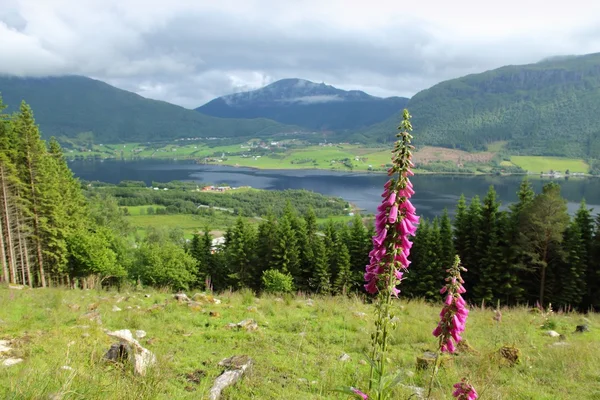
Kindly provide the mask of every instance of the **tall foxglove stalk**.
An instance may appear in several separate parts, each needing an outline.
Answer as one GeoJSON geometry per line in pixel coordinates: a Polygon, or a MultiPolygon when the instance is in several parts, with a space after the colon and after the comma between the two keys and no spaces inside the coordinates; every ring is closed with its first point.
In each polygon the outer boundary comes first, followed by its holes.
{"type": "Polygon", "coordinates": [[[390,312],[392,299],[400,294],[397,287],[401,281],[404,272],[409,266],[408,258],[412,244],[408,237],[414,236],[419,219],[415,214],[415,207],[411,204],[410,199],[414,193],[413,186],[409,178],[413,173],[411,169],[414,165],[411,160],[414,147],[410,144],[412,137],[410,133],[412,129],[409,112],[405,108],[396,141],[393,149],[392,166],[387,172],[391,179],[384,185],[383,200],[378,209],[376,220],[376,234],[373,238],[373,249],[370,253],[370,262],[367,266],[364,277],[366,282],[365,289],[372,294],[378,294],[377,305],[377,318],[375,324],[376,329],[372,336],[371,370],[369,384],[369,390],[373,389],[374,373],[378,374],[376,393],[378,399],[383,399],[382,380],[384,376],[384,364],[389,332],[394,327],[393,316],[390,312]]]}

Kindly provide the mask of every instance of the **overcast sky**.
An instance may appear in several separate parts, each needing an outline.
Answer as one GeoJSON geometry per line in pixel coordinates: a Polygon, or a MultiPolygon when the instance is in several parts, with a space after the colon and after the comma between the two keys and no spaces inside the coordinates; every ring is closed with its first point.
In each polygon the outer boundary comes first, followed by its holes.
{"type": "Polygon", "coordinates": [[[259,87],[282,78],[297,77],[330,84],[345,89],[360,89],[379,96],[409,96],[440,81],[505,65],[535,62],[548,56],[600,52],[600,0],[454,0],[201,0],[0,0],[0,73],[27,76],[78,74],[90,76],[150,98],[165,100],[190,108],[197,107],[217,96],[259,87]]]}

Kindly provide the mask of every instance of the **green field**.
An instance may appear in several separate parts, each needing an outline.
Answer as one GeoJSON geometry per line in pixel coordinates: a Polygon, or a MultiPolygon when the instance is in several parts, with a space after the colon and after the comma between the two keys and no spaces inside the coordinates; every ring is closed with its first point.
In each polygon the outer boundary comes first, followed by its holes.
{"type": "Polygon", "coordinates": [[[511,162],[529,172],[534,173],[548,172],[551,170],[564,173],[568,169],[571,173],[576,172],[587,173],[589,170],[589,166],[581,159],[564,158],[558,157],[534,156],[511,156],[511,162]]]}
{"type": "MultiPolygon", "coordinates": [[[[222,400],[258,399],[347,400],[347,396],[330,391],[341,386],[366,387],[369,371],[364,354],[369,351],[375,306],[353,298],[314,296],[310,302],[304,297],[286,296],[282,299],[267,295],[256,297],[250,292],[217,294],[220,304],[201,302],[192,307],[177,303],[168,292],[125,288],[120,292],[53,289],[12,290],[0,288],[0,339],[9,340],[10,351],[0,357],[22,358],[22,363],[9,367],[0,367],[0,399],[109,399],[120,400],[205,399],[214,380],[223,370],[217,365],[220,360],[236,355],[248,355],[254,360],[253,370],[243,380],[223,393],[222,400]],[[104,330],[144,330],[147,334],[139,343],[156,355],[157,363],[144,377],[134,375],[131,367],[106,362],[102,359],[114,340],[105,334],[104,330]],[[227,323],[237,323],[246,319],[256,320],[259,330],[251,332],[226,328],[227,323]],[[86,313],[92,309],[100,313],[101,325],[87,318],[86,313]],[[348,361],[339,361],[344,353],[350,357],[348,361]]],[[[547,336],[544,316],[523,308],[504,310],[501,324],[493,320],[493,310],[471,309],[464,336],[473,350],[452,357],[451,361],[439,370],[433,386],[432,400],[452,399],[452,385],[467,376],[484,399],[524,399],[547,400],[600,398],[600,318],[597,314],[583,315],[572,313],[551,316],[552,329],[565,335],[564,340],[547,336]],[[521,361],[512,367],[503,362],[497,351],[504,345],[519,347],[521,361]],[[575,326],[584,322],[590,325],[591,332],[575,334],[575,326]]],[[[439,318],[440,304],[395,301],[394,310],[400,325],[390,336],[387,370],[399,376],[401,385],[395,391],[393,399],[407,399],[414,393],[412,387],[427,387],[430,371],[415,370],[416,358],[437,345],[431,333],[439,318]]]]}

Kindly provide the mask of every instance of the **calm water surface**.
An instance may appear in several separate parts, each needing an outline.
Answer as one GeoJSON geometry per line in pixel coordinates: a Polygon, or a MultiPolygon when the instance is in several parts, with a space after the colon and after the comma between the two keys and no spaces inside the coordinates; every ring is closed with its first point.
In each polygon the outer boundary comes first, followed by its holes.
{"type": "MultiPolygon", "coordinates": [[[[248,185],[255,188],[272,190],[295,189],[304,189],[328,195],[338,196],[370,212],[374,212],[381,199],[382,186],[387,180],[386,174],[348,173],[319,170],[261,170],[211,165],[198,165],[186,162],[172,162],[155,160],[129,161],[72,161],[69,165],[77,177],[87,180],[95,180],[112,183],[117,183],[123,180],[134,180],[143,181],[150,185],[152,181],[165,182],[176,180],[215,184],[225,183],[234,186],[248,185]]],[[[494,186],[504,208],[509,204],[517,200],[516,193],[522,178],[518,176],[464,176],[442,175],[420,175],[412,178],[416,192],[413,198],[413,203],[421,215],[428,218],[438,215],[447,207],[452,214],[459,197],[463,192],[468,199],[476,195],[484,197],[490,185],[494,186]]],[[[594,208],[594,213],[600,212],[600,179],[556,179],[562,188],[562,194],[568,201],[569,212],[574,212],[579,206],[580,199],[585,198],[590,208],[594,208]]],[[[537,193],[548,180],[532,177],[530,180],[537,193]]]]}

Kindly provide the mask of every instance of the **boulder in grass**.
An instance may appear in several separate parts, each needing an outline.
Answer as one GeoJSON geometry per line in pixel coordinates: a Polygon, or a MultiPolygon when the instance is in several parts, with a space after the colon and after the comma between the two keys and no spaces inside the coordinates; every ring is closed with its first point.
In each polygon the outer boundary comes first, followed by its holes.
{"type": "Polygon", "coordinates": [[[152,352],[141,346],[139,342],[134,338],[130,330],[126,329],[125,330],[113,331],[105,331],[105,333],[111,337],[118,339],[121,343],[111,346],[111,351],[114,347],[118,355],[120,355],[122,360],[126,360],[131,361],[134,365],[134,369],[135,373],[142,376],[145,375],[148,368],[156,363],[156,357],[152,352]]]}
{"type": "Polygon", "coordinates": [[[241,356],[235,356],[225,359],[218,363],[218,365],[224,367],[225,371],[215,379],[214,383],[209,393],[209,400],[216,400],[220,399],[223,390],[239,381],[246,372],[251,368],[253,361],[250,357],[243,355],[241,356]]]}

